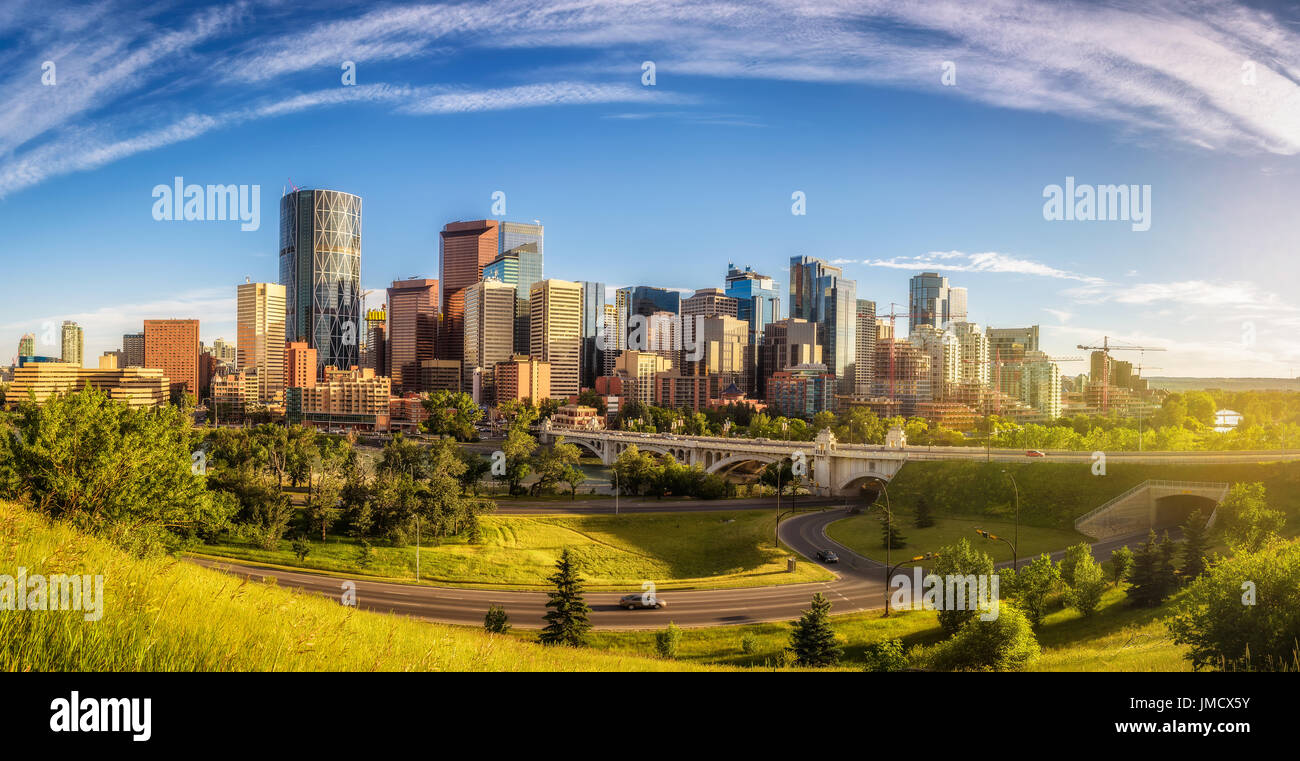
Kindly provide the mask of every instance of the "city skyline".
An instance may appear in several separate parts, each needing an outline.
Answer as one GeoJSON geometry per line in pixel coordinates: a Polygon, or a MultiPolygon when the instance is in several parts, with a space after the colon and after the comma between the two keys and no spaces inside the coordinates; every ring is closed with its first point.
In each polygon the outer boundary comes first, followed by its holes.
{"type": "Polygon", "coordinates": [[[367,219],[361,289],[379,291],[395,280],[439,277],[438,230],[452,221],[486,219],[547,226],[546,276],[618,287],[652,286],[690,293],[722,284],[728,260],[789,284],[788,259],[808,255],[838,267],[881,312],[908,302],[907,278],[931,270],[972,291],[972,321],[1000,328],[1041,324],[1044,351],[1061,354],[1103,338],[1166,348],[1158,375],[1294,377],[1300,358],[1300,310],[1283,285],[1298,273],[1293,251],[1300,227],[1287,203],[1299,172],[1297,21],[1285,8],[1131,6],[1016,2],[999,26],[965,17],[955,3],[928,8],[754,6],[754,25],[695,3],[627,6],[621,22],[656,19],[630,48],[599,2],[580,3],[571,17],[523,2],[496,2],[466,12],[455,40],[447,6],[340,10],[303,28],[273,6],[210,7],[158,24],[177,33],[164,46],[139,32],[142,12],[107,4],[90,14],[65,14],[37,35],[23,25],[41,10],[20,4],[0,22],[12,109],[0,125],[0,210],[13,230],[9,278],[21,285],[0,308],[0,359],[7,362],[22,335],[73,320],[83,327],[88,364],[148,318],[199,318],[204,342],[235,335],[234,284],[277,281],[276,187],[327,187],[365,198],[367,219]],[[157,221],[151,191],[176,179],[260,187],[260,228],[244,231],[239,221],[157,221]],[[1043,207],[1049,188],[1100,189],[1112,184],[1144,188],[1146,231],[1121,221],[1051,221],[1043,207]],[[213,75],[169,82],[170,54],[213,75]],[[136,52],[118,68],[94,69],[106,50],[136,52]],[[1142,41],[1153,28],[1174,38],[1157,52],[1142,41]],[[499,34],[538,23],[544,15],[550,35],[499,34]],[[1070,39],[1058,15],[1095,33],[1070,39]],[[57,64],[57,84],[41,84],[45,60],[57,64]],[[333,135],[315,128],[323,115],[339,126],[333,135]],[[78,225],[63,223],[66,208],[78,208],[78,225]],[[1115,81],[1091,70],[1101,60],[1115,81]],[[803,33],[817,44],[788,46],[803,33]]]}

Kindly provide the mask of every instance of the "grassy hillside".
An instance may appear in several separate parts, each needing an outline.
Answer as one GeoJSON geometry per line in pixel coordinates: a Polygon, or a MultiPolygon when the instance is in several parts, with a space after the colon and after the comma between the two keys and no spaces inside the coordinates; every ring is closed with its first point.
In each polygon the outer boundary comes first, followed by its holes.
{"type": "MultiPolygon", "coordinates": [[[[981,538],[974,530],[978,527],[1010,540],[1017,533],[1013,523],[982,518],[954,517],[936,518],[934,527],[915,528],[912,513],[895,510],[895,527],[904,535],[906,547],[894,550],[889,558],[896,563],[911,555],[937,551],[964,538],[998,562],[1013,560],[1013,549],[1002,541],[981,538]]],[[[861,554],[881,562],[885,562],[886,554],[883,545],[879,512],[865,512],[831,523],[825,531],[829,537],[861,554]]],[[[1021,525],[1018,532],[1018,546],[1021,559],[1037,557],[1042,552],[1056,552],[1076,543],[1092,541],[1077,531],[1021,525]]]]}
{"type": "MultiPolygon", "coordinates": [[[[575,555],[590,589],[638,589],[644,580],[653,580],[659,589],[718,588],[830,580],[833,576],[814,564],[801,562],[794,573],[786,573],[785,559],[789,553],[772,547],[773,517],[769,511],[728,511],[724,512],[525,517],[488,515],[482,518],[482,543],[470,544],[461,537],[423,545],[420,556],[422,580],[442,584],[522,588],[544,588],[561,550],[567,548],[575,555]]],[[[201,548],[203,553],[273,564],[410,579],[415,578],[415,547],[374,547],[374,560],[365,568],[357,563],[358,544],[346,537],[330,537],[327,542],[313,542],[312,551],[304,561],[298,561],[287,541],[275,550],[265,550],[245,542],[226,542],[201,548]]]]}
{"type": "Polygon", "coordinates": [[[1145,480],[1152,479],[1237,482],[1260,481],[1266,485],[1271,505],[1293,516],[1290,526],[1300,525],[1293,517],[1300,514],[1300,462],[1261,464],[1195,465],[1109,464],[1106,476],[1093,476],[1088,464],[1030,462],[1020,463],[986,463],[963,461],[909,461],[887,488],[893,505],[909,511],[923,497],[938,515],[967,516],[986,515],[1010,519],[1014,511],[1014,491],[1004,469],[1013,474],[1020,491],[1020,516],[1022,525],[1070,530],[1074,519],[1145,480]]]}
{"type": "Polygon", "coordinates": [[[0,503],[0,574],[16,575],[19,566],[31,574],[104,574],[104,614],[100,620],[86,623],[80,611],[0,611],[0,671],[357,671],[696,670],[704,667],[685,663],[575,649],[545,647],[509,637],[346,608],[327,599],[239,579],[169,558],[138,560],[105,543],[6,503],[0,503]]]}
{"type": "MultiPolygon", "coordinates": [[[[1043,652],[1030,671],[1091,671],[1108,672],[1191,671],[1190,662],[1182,658],[1186,648],[1174,643],[1162,620],[1170,614],[1171,602],[1154,609],[1131,608],[1122,589],[1108,589],[1096,614],[1088,620],[1057,602],[1054,610],[1046,616],[1037,634],[1043,652]]],[[[695,663],[749,667],[773,667],[790,640],[791,622],[776,622],[732,627],[693,628],[683,631],[678,658],[695,663]]],[[[862,668],[867,647],[882,641],[898,637],[907,649],[935,644],[944,638],[934,611],[896,611],[887,618],[875,611],[832,617],[832,624],[844,647],[843,668],[862,668]]],[[[654,631],[612,631],[593,634],[593,645],[614,654],[629,656],[652,656],[655,652],[654,631]]]]}

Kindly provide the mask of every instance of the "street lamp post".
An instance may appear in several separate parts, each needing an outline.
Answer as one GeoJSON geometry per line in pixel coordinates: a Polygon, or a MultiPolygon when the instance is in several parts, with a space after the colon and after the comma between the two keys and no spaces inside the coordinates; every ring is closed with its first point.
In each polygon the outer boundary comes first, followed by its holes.
{"type": "Polygon", "coordinates": [[[928,552],[923,555],[916,556],[900,561],[900,563],[890,567],[885,578],[885,589],[884,593],[885,607],[884,617],[888,617],[890,612],[890,581],[897,569],[906,563],[934,559],[940,557],[940,553],[928,552]]]}
{"type": "Polygon", "coordinates": [[[774,530],[774,547],[779,550],[779,523],[781,515],[780,509],[781,481],[782,469],[780,466],[782,461],[778,461],[777,478],[776,509],[776,524],[774,530]]]}
{"type": "Polygon", "coordinates": [[[1018,570],[1018,535],[1019,513],[1019,507],[1018,486],[1013,475],[1005,469],[1001,471],[1008,476],[1012,483],[1015,496],[1015,509],[1014,513],[1015,519],[1014,539],[1013,548],[1013,570],[1018,570]]]}

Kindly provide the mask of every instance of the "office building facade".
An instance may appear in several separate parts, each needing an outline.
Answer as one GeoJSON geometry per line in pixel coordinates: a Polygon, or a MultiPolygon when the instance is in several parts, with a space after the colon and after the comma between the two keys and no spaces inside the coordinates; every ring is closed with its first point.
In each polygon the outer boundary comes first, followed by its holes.
{"type": "Polygon", "coordinates": [[[546,279],[533,284],[530,294],[530,354],[534,359],[550,363],[551,381],[550,396],[563,398],[579,393],[582,337],[582,288],[578,283],[554,279],[546,279]]]}
{"type": "Polygon", "coordinates": [[[286,340],[305,341],[317,351],[318,374],[327,366],[347,368],[360,365],[361,307],[362,198],[332,189],[294,190],[280,198],[280,285],[285,286],[286,320],[286,340]]]}
{"type": "Polygon", "coordinates": [[[144,320],[145,354],[144,367],[161,370],[170,381],[173,392],[184,392],[198,396],[200,390],[199,375],[199,321],[194,319],[166,320],[144,320]]]}
{"type": "Polygon", "coordinates": [[[244,283],[237,286],[237,361],[240,369],[257,371],[257,401],[264,404],[273,400],[284,388],[285,347],[286,343],[286,287],[273,283],[244,283]]]}
{"type": "Polygon", "coordinates": [[[855,380],[857,309],[856,282],[844,278],[841,268],[830,265],[822,260],[805,256],[797,256],[790,259],[790,316],[821,324],[822,360],[829,372],[837,377],[838,393],[848,395],[853,393],[855,380]]]}
{"type": "Polygon", "coordinates": [[[420,362],[435,358],[438,327],[438,299],[439,281],[434,279],[412,278],[393,282],[387,290],[387,331],[383,338],[386,355],[384,366],[388,371],[394,393],[398,395],[421,391],[420,374],[420,362]]]}

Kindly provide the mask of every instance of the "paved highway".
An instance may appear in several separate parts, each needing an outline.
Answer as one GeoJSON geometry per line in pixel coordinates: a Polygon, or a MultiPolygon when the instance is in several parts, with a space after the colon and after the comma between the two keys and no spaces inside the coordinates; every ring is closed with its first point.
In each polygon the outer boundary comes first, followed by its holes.
{"type": "MultiPolygon", "coordinates": [[[[668,605],[660,610],[622,610],[617,604],[620,595],[642,591],[638,588],[616,593],[590,592],[586,595],[594,628],[616,630],[663,628],[670,620],[683,627],[731,625],[795,619],[807,608],[814,592],[822,592],[832,601],[834,613],[841,614],[884,607],[884,566],[825,537],[826,525],[849,515],[842,507],[799,514],[781,521],[780,539],[810,562],[818,549],[832,547],[842,562],[827,566],[838,578],[826,582],[716,590],[664,592],[660,595],[668,605]]],[[[446,588],[378,581],[361,577],[346,578],[304,571],[289,571],[233,561],[193,558],[189,559],[200,565],[252,578],[273,578],[281,586],[299,588],[340,600],[345,580],[354,582],[357,604],[362,608],[447,623],[480,626],[487,608],[495,603],[505,609],[514,628],[533,629],[544,625],[546,593],[446,588]]],[[[1092,546],[1099,561],[1109,557],[1110,551],[1126,543],[1133,547],[1144,535],[1110,540],[1092,546]]],[[[900,559],[915,549],[899,551],[900,559]]],[[[1063,551],[1052,556],[1059,561],[1063,551]]]]}

